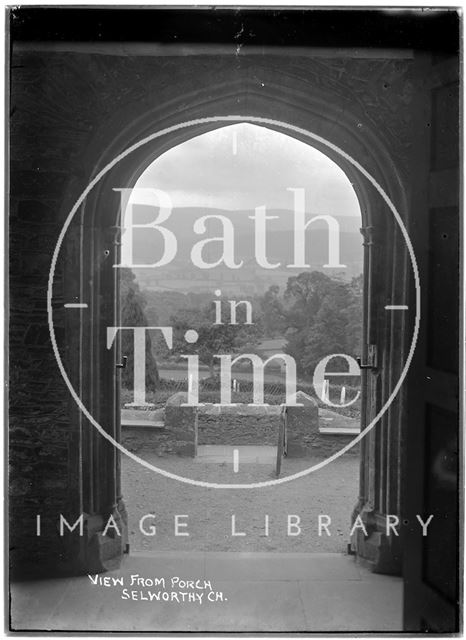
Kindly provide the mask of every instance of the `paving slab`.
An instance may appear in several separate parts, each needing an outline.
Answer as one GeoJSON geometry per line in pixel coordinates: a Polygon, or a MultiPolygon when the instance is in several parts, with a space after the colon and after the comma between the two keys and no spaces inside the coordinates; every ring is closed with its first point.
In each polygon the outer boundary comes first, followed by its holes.
{"type": "Polygon", "coordinates": [[[154,422],[163,421],[164,417],[164,409],[144,410],[134,408],[130,409],[121,409],[121,419],[122,423],[126,421],[143,421],[154,422]]]}
{"type": "Polygon", "coordinates": [[[56,580],[48,580],[17,582],[11,588],[11,620],[21,622],[21,628],[31,630],[36,629],[40,630],[48,628],[49,619],[51,615],[62,603],[67,597],[69,588],[73,579],[60,579],[56,580]]]}
{"type": "Polygon", "coordinates": [[[120,570],[101,575],[110,578],[124,578],[124,586],[93,585],[87,576],[64,579],[33,581],[12,584],[12,628],[18,631],[39,630],[44,631],[197,632],[249,632],[400,631],[402,616],[402,581],[398,577],[374,576],[350,558],[338,554],[197,552],[152,552],[135,554],[125,559],[120,570]],[[145,587],[130,584],[130,577],[137,574],[146,578],[166,578],[165,591],[171,591],[171,576],[211,581],[211,588],[205,590],[202,602],[183,602],[141,599],[141,592],[147,598],[147,588],[157,592],[161,586],[145,587]],[[122,598],[124,587],[136,595],[130,599],[122,598]],[[207,593],[222,594],[217,601],[209,602],[207,593]]]}
{"type": "Polygon", "coordinates": [[[128,575],[138,573],[142,575],[148,575],[148,570],[155,571],[158,576],[172,576],[176,575],[191,579],[206,577],[206,554],[203,552],[160,552],[154,551],[152,552],[137,552],[133,553],[127,558],[123,562],[120,570],[109,574],[128,575]]]}
{"type": "Polygon", "coordinates": [[[206,554],[206,576],[213,579],[231,581],[239,580],[252,581],[288,581],[305,580],[318,582],[339,580],[350,581],[361,580],[361,573],[353,558],[339,554],[273,553],[237,552],[233,554],[222,552],[206,554]]]}
{"type": "Polygon", "coordinates": [[[133,419],[135,420],[127,419],[123,419],[121,423],[122,428],[132,428],[130,427],[153,429],[164,429],[165,425],[163,421],[151,421],[139,419],[133,419]]]}
{"type": "Polygon", "coordinates": [[[402,632],[402,579],[390,580],[385,580],[386,576],[379,576],[383,579],[379,582],[362,580],[356,582],[352,582],[350,587],[346,582],[328,583],[332,589],[323,588],[320,582],[300,581],[299,585],[302,602],[313,604],[304,607],[307,627],[318,632],[388,632],[402,632]]]}
{"type": "Polygon", "coordinates": [[[252,582],[226,582],[216,581],[212,588],[221,593],[227,601],[208,603],[190,611],[185,607],[180,607],[175,611],[166,609],[160,614],[167,617],[163,621],[165,630],[182,631],[187,629],[191,631],[230,632],[283,632],[304,631],[307,625],[297,583],[252,582]]]}
{"type": "Polygon", "coordinates": [[[222,594],[222,601],[197,603],[155,602],[136,600],[122,600],[113,592],[100,587],[93,587],[93,592],[81,581],[74,586],[67,601],[54,611],[48,621],[47,629],[67,631],[75,630],[90,631],[188,631],[192,632],[249,631],[296,631],[305,630],[307,624],[299,594],[298,584],[274,583],[226,583],[218,582],[213,585],[216,593],[222,594]]]}

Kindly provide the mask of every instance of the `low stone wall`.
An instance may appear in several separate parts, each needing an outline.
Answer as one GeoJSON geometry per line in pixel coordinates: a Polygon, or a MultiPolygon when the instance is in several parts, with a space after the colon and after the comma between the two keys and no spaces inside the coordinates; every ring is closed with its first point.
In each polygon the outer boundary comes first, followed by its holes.
{"type": "Polygon", "coordinates": [[[276,445],[278,440],[281,406],[259,406],[239,405],[232,407],[223,407],[212,405],[207,405],[199,408],[198,419],[198,445],[220,445],[224,444],[233,445],[276,445]]]}
{"type": "Polygon", "coordinates": [[[155,453],[159,456],[174,455],[178,455],[188,457],[195,457],[195,449],[193,441],[189,442],[171,429],[166,428],[152,428],[148,427],[122,426],[121,435],[121,443],[125,448],[134,453],[150,452],[155,453]]]}
{"type": "Polygon", "coordinates": [[[140,417],[139,421],[129,414],[131,425],[122,424],[121,439],[123,446],[133,452],[146,451],[155,452],[158,456],[171,455],[177,455],[187,457],[196,457],[197,441],[195,408],[180,406],[187,401],[186,394],[178,392],[167,400],[162,423],[159,412],[136,412],[140,417]],[[154,424],[149,423],[152,417],[154,424]]]}
{"type": "MultiPolygon", "coordinates": [[[[288,452],[287,457],[292,458],[313,457],[326,458],[336,453],[353,440],[357,434],[346,434],[322,433],[318,431],[303,433],[298,437],[290,438],[290,432],[288,432],[288,452]]],[[[348,450],[345,455],[359,455],[359,443],[348,450]]]]}
{"type": "MultiPolygon", "coordinates": [[[[160,456],[173,455],[196,457],[198,445],[269,445],[276,446],[278,441],[282,407],[277,405],[254,406],[243,404],[232,406],[220,406],[207,403],[196,408],[182,406],[187,400],[185,393],[177,393],[169,399],[165,408],[164,421],[154,414],[153,424],[144,417],[151,418],[150,412],[139,412],[143,416],[140,421],[129,415],[131,424],[122,424],[122,445],[132,452],[151,451],[160,456]]],[[[316,402],[305,393],[296,400],[304,406],[287,406],[287,454],[288,458],[327,457],[339,451],[354,439],[356,432],[342,433],[337,431],[354,429],[356,421],[327,410],[319,410],[316,402]]],[[[351,455],[359,455],[359,444],[346,452],[351,455]]]]}

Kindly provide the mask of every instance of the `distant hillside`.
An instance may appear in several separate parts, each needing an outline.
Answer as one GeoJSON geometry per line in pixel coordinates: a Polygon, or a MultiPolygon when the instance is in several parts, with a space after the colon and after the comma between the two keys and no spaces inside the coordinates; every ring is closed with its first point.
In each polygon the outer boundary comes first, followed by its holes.
{"type": "MultiPolygon", "coordinates": [[[[216,220],[208,221],[206,234],[194,234],[193,227],[195,220],[204,215],[222,215],[231,220],[235,230],[235,255],[246,262],[255,261],[254,222],[247,217],[253,215],[253,211],[230,211],[218,209],[182,208],[174,209],[169,220],[163,224],[177,236],[178,250],[176,259],[172,263],[172,267],[190,261],[190,254],[193,244],[208,237],[219,237],[222,233],[222,223],[216,220]]],[[[285,265],[293,262],[293,212],[285,210],[269,210],[266,215],[277,216],[277,220],[268,221],[266,239],[267,255],[270,262],[285,265]]],[[[360,218],[344,216],[334,216],[340,224],[340,260],[343,264],[360,263],[362,268],[362,237],[359,232],[360,218]]],[[[326,221],[316,221],[306,230],[307,261],[324,265],[328,260],[328,237],[326,221]]],[[[163,250],[163,245],[159,234],[147,229],[134,229],[135,258],[137,262],[146,264],[158,260],[163,250]]],[[[146,222],[154,218],[154,211],[148,207],[138,206],[138,221],[146,222]]],[[[214,261],[218,258],[218,244],[212,243],[204,255],[207,260],[214,261]]]]}
{"type": "MultiPolygon", "coordinates": [[[[253,221],[248,218],[254,215],[254,209],[240,210],[232,210],[212,208],[192,207],[182,207],[178,208],[174,208],[171,217],[174,220],[182,227],[189,224],[191,230],[194,221],[198,218],[205,215],[222,215],[230,218],[239,230],[243,228],[250,229],[253,225],[253,221]]],[[[288,209],[272,209],[266,208],[267,216],[274,216],[278,218],[267,223],[271,230],[291,229],[293,225],[293,211],[288,209]]],[[[334,217],[338,220],[342,231],[357,231],[361,225],[361,219],[358,217],[341,215],[335,214],[334,217]]],[[[318,221],[312,224],[317,228],[325,228],[325,222],[318,221]]],[[[308,217],[319,215],[317,212],[306,212],[308,217]]],[[[153,212],[151,212],[149,217],[153,217],[153,212]]]]}

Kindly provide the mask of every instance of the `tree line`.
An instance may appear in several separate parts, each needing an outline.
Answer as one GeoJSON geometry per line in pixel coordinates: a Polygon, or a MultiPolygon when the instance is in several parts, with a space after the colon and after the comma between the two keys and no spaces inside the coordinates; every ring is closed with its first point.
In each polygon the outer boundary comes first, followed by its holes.
{"type": "MultiPolygon", "coordinates": [[[[228,324],[230,309],[227,299],[240,301],[242,296],[226,296],[221,302],[221,316],[224,324],[215,324],[216,310],[212,292],[141,291],[131,270],[121,268],[122,326],[173,326],[173,349],[169,350],[161,336],[146,334],[146,386],[148,390],[156,389],[159,377],[156,362],[176,361],[181,354],[198,354],[200,363],[208,366],[213,377],[216,354],[235,354],[255,351],[262,339],[281,338],[285,341],[283,350],[295,359],[299,375],[310,378],[319,360],[331,354],[343,353],[354,357],[361,354],[362,325],[362,275],[346,282],[332,278],[318,271],[304,272],[289,278],[282,291],[278,285],[271,285],[263,295],[248,296],[253,308],[253,324],[244,324],[246,317],[245,305],[237,305],[237,325],[228,324]],[[188,343],[184,337],[187,329],[195,329],[199,336],[196,343],[188,343]]],[[[132,351],[132,334],[122,331],[122,353],[129,355],[127,368],[122,371],[122,385],[131,389],[133,378],[132,351]]]]}

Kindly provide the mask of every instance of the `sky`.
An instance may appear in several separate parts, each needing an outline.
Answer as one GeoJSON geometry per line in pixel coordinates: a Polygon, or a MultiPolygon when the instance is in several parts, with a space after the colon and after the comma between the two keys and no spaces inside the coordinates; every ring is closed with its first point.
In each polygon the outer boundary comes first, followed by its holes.
{"type": "MultiPolygon", "coordinates": [[[[193,138],[169,150],[157,159],[145,170],[136,183],[135,187],[156,188],[167,192],[170,196],[174,207],[193,207],[250,210],[252,214],[255,207],[265,205],[269,209],[293,209],[293,194],[289,188],[304,188],[307,213],[341,216],[355,216],[355,227],[360,226],[360,208],[354,191],[344,172],[324,154],[311,146],[286,135],[261,126],[245,123],[239,123],[220,128],[193,138]]],[[[142,203],[146,197],[139,195],[138,200],[142,203]]]]}

